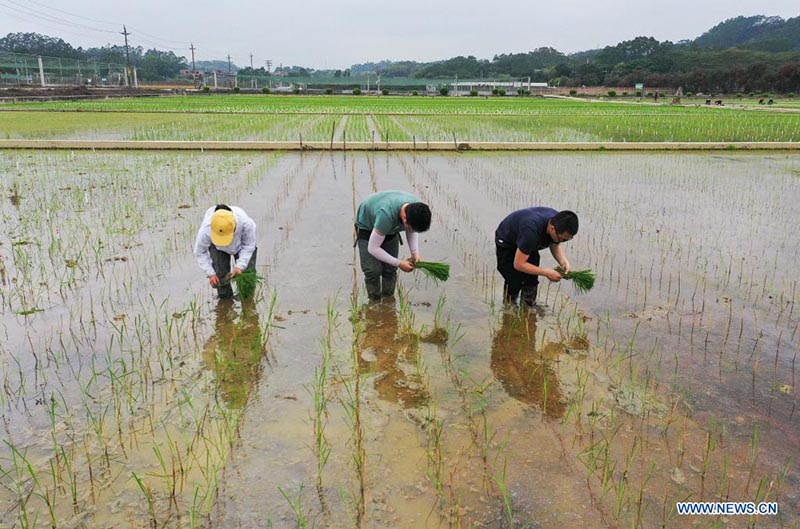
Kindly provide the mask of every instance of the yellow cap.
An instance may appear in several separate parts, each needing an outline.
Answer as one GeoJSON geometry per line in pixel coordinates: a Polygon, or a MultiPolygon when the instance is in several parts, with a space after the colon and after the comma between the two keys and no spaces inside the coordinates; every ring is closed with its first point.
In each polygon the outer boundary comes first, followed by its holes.
{"type": "Polygon", "coordinates": [[[219,246],[228,246],[233,241],[236,223],[234,214],[230,211],[226,210],[219,210],[213,213],[211,220],[211,240],[214,245],[219,246]]]}

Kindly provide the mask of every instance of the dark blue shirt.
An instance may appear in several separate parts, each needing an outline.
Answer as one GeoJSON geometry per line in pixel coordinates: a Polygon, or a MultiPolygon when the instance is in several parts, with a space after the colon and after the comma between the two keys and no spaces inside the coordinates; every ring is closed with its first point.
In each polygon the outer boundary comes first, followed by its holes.
{"type": "Polygon", "coordinates": [[[539,251],[555,243],[547,233],[547,224],[557,213],[555,209],[544,207],[532,207],[515,211],[507,216],[499,225],[495,234],[498,246],[511,247],[516,246],[523,254],[530,255],[535,251],[539,251]]]}

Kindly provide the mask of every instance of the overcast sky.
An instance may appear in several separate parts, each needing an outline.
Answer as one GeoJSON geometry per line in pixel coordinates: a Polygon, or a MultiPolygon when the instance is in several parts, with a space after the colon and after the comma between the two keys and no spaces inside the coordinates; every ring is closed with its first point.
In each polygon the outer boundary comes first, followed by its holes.
{"type": "Polygon", "coordinates": [[[190,43],[195,43],[197,60],[222,59],[229,53],[237,66],[249,66],[251,52],[254,67],[262,66],[268,58],[274,66],[300,65],[316,68],[348,68],[351,64],[384,60],[413,60],[425,62],[462,55],[490,59],[496,54],[526,52],[545,45],[566,53],[603,47],[639,36],[651,36],[661,41],[693,39],[723,20],[738,16],[764,15],[791,18],[800,15],[799,0],[727,0],[723,2],[687,0],[656,1],[598,0],[513,1],[461,0],[395,0],[391,2],[376,0],[239,0],[231,3],[218,0],[133,0],[128,2],[101,0],[0,0],[0,37],[12,32],[36,32],[62,38],[74,46],[92,47],[110,43],[123,44],[122,25],[127,25],[130,45],[169,50],[191,59],[190,43]]]}

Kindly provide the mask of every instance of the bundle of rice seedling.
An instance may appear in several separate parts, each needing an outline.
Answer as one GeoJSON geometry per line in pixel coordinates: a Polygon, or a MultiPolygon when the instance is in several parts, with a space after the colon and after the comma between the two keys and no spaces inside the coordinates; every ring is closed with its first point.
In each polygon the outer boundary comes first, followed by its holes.
{"type": "Polygon", "coordinates": [[[445,281],[449,278],[450,270],[450,265],[445,263],[420,261],[414,262],[414,269],[420,270],[428,277],[436,281],[445,281]]]}
{"type": "Polygon", "coordinates": [[[579,293],[583,293],[587,292],[593,288],[595,281],[595,273],[590,269],[575,271],[571,271],[567,273],[560,267],[556,267],[555,270],[561,274],[564,279],[571,280],[579,293]]]}
{"type": "Polygon", "coordinates": [[[263,277],[258,275],[254,270],[246,270],[243,272],[232,277],[232,279],[236,285],[239,297],[242,300],[251,298],[254,294],[257,286],[263,279],[263,277]]]}

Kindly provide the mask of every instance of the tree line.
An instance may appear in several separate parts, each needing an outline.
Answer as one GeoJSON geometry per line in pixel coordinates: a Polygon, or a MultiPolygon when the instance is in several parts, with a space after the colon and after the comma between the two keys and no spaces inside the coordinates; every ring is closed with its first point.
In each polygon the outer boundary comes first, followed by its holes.
{"type": "MultiPolygon", "coordinates": [[[[34,33],[11,33],[0,39],[0,50],[8,52],[93,62],[100,64],[116,64],[123,65],[127,64],[125,46],[109,45],[84,49],[80,47],[76,48],[62,39],[34,33]]],[[[136,67],[139,79],[146,80],[165,80],[177,78],[181,69],[188,69],[186,57],[176,56],[172,51],[162,51],[155,49],[146,50],[140,46],[129,46],[128,51],[131,66],[136,67]]]]}
{"type": "MultiPolygon", "coordinates": [[[[642,83],[647,87],[682,87],[685,92],[706,93],[767,92],[800,93],[800,17],[784,20],[779,17],[738,17],[724,21],[694,40],[675,43],[644,36],[602,48],[568,55],[549,47],[541,47],[528,52],[495,55],[491,60],[460,56],[437,62],[391,61],[357,64],[346,70],[320,70],[299,66],[278,67],[273,73],[262,68],[237,68],[239,75],[267,76],[278,73],[295,77],[344,77],[372,75],[448,80],[524,78],[560,87],[631,86],[642,83]]],[[[116,45],[85,49],[73,47],[62,39],[31,33],[14,33],[0,39],[0,49],[14,52],[119,64],[126,64],[124,47],[116,45]]],[[[171,52],[130,47],[130,62],[138,69],[141,80],[160,80],[178,77],[179,70],[188,68],[186,59],[171,52]]]]}

